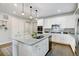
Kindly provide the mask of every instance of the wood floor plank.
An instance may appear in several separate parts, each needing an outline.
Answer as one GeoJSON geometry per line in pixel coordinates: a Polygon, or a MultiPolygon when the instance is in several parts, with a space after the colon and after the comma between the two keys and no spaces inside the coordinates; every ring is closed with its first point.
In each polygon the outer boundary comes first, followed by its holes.
{"type": "Polygon", "coordinates": [[[0,45],[0,48],[4,48],[8,47],[12,45],[11,41],[10,43],[5,43],[7,44],[0,45]]]}
{"type": "MultiPolygon", "coordinates": [[[[0,56],[5,56],[4,52],[6,52],[1,50],[4,49],[5,49],[11,46],[13,44],[11,43],[5,43],[7,44],[0,45],[0,56]]],[[[10,52],[12,52],[11,50],[10,52]]]]}
{"type": "Polygon", "coordinates": [[[49,56],[74,56],[73,52],[72,51],[70,46],[69,45],[59,44],[54,42],[50,44],[51,46],[50,45],[50,50],[48,54],[46,55],[49,56]]]}
{"type": "Polygon", "coordinates": [[[0,56],[5,56],[1,50],[0,51],[0,56]]]}

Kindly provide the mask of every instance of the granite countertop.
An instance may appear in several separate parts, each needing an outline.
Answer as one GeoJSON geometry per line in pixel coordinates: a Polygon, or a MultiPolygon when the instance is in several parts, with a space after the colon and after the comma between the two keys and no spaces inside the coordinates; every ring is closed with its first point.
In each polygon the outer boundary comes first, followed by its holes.
{"type": "Polygon", "coordinates": [[[24,44],[31,45],[33,45],[45,39],[46,38],[47,38],[51,35],[49,34],[42,34],[44,37],[40,39],[29,38],[21,39],[15,39],[15,40],[24,44]]]}

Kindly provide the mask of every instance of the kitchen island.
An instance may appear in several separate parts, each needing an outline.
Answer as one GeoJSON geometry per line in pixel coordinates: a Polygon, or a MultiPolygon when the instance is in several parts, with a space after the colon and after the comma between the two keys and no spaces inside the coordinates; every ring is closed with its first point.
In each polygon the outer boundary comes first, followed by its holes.
{"type": "Polygon", "coordinates": [[[13,49],[13,56],[45,56],[49,49],[49,39],[48,39],[50,35],[48,34],[44,34],[42,38],[36,39],[32,38],[18,39],[13,39],[12,44],[13,42],[13,47],[12,45],[13,49]]]}

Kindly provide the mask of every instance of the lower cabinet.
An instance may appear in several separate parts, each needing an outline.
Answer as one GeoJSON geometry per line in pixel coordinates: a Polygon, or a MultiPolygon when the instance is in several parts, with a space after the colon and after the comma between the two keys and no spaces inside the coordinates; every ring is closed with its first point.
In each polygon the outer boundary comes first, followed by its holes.
{"type": "Polygon", "coordinates": [[[42,56],[46,55],[47,51],[48,53],[49,47],[49,43],[48,38],[45,39],[33,45],[26,45],[19,42],[17,49],[17,55],[20,56],[42,56]]]}

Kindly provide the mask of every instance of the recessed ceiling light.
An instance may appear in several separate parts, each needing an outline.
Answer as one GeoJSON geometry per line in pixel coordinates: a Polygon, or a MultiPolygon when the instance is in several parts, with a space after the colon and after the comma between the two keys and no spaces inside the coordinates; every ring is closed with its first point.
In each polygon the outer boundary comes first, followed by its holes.
{"type": "Polygon", "coordinates": [[[59,13],[62,11],[59,9],[56,11],[59,13]]]}
{"type": "Polygon", "coordinates": [[[15,2],[14,6],[17,7],[17,4],[15,2]]]}

